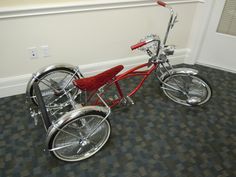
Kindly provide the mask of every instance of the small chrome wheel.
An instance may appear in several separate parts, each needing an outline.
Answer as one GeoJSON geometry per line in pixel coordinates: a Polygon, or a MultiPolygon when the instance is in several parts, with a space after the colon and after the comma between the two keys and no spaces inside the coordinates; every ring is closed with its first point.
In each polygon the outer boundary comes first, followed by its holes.
{"type": "MultiPolygon", "coordinates": [[[[72,84],[73,80],[78,79],[80,78],[78,74],[71,68],[60,66],[62,67],[57,67],[50,69],[45,72],[40,73],[37,77],[38,78],[33,78],[33,82],[29,82],[27,89],[27,95],[31,100],[31,101],[34,105],[38,106],[38,102],[36,97],[35,95],[35,91],[33,87],[33,83],[38,83],[45,105],[47,109],[53,117],[59,117],[66,112],[70,111],[71,109],[67,107],[70,103],[70,99],[76,99],[80,94],[82,97],[82,91],[77,88],[72,84]],[[70,95],[70,98],[67,96],[70,95]]],[[[82,98],[80,98],[76,100],[79,101],[79,105],[82,101],[82,98]]]]}
{"type": "Polygon", "coordinates": [[[51,136],[48,147],[50,152],[57,158],[63,161],[78,161],[89,158],[100,150],[104,146],[108,139],[110,135],[111,129],[110,124],[108,120],[103,120],[105,115],[101,115],[101,112],[93,112],[91,115],[91,113],[76,117],[67,123],[63,125],[51,136]]]}
{"type": "Polygon", "coordinates": [[[176,74],[169,75],[163,80],[162,87],[163,91],[166,96],[175,102],[184,105],[188,106],[192,106],[201,105],[205,103],[210,99],[212,94],[212,90],[209,84],[204,79],[197,75],[195,75],[178,73],[176,74]]]}
{"type": "MultiPolygon", "coordinates": [[[[73,97],[75,97],[78,92],[78,91],[73,84],[72,81],[76,79],[79,79],[79,77],[75,72],[70,69],[66,68],[55,68],[57,69],[53,69],[41,74],[42,75],[38,76],[36,80],[34,81],[38,83],[38,84],[44,100],[46,106],[51,106],[54,104],[60,104],[64,103],[68,101],[68,97],[67,99],[66,97],[67,96],[62,94],[66,91],[70,92],[73,97]],[[60,99],[57,98],[60,97],[60,99]]],[[[31,87],[30,92],[33,103],[37,104],[37,100],[34,92],[33,87],[31,87]]]]}

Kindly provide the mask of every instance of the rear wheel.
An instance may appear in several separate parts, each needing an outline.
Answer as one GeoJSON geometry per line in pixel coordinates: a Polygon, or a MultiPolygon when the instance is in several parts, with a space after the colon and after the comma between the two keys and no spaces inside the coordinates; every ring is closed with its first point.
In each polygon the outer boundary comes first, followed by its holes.
{"type": "MultiPolygon", "coordinates": [[[[82,92],[72,84],[73,80],[78,79],[80,78],[76,72],[71,69],[66,67],[62,67],[58,68],[55,68],[43,73],[37,77],[34,82],[38,83],[39,88],[41,92],[45,105],[50,114],[55,116],[56,117],[67,112],[71,110],[66,106],[70,105],[70,100],[68,97],[67,93],[71,95],[71,98],[76,99],[79,94],[81,95],[82,92]]],[[[33,86],[31,86],[30,89],[30,97],[32,102],[38,107],[38,103],[33,86]]]]}
{"type": "Polygon", "coordinates": [[[104,146],[108,139],[110,135],[111,129],[110,124],[108,120],[103,120],[105,115],[101,114],[101,112],[95,111],[92,113],[86,113],[85,115],[79,116],[73,119],[67,123],[63,125],[51,136],[48,147],[52,154],[57,158],[63,161],[78,161],[89,158],[100,150],[104,146]]]}
{"type": "Polygon", "coordinates": [[[192,106],[201,105],[207,102],[208,102],[211,97],[212,93],[212,90],[210,86],[207,82],[207,81],[197,75],[194,75],[182,73],[176,73],[178,74],[173,74],[168,76],[163,80],[162,87],[164,94],[169,98],[175,102],[184,105],[188,106],[192,106]]]}

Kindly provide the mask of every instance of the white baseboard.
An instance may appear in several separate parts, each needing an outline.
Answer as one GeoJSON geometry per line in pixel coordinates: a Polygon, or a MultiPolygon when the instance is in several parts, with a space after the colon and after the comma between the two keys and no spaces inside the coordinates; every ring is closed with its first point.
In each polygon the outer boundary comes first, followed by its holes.
{"type": "Polygon", "coordinates": [[[223,67],[221,67],[211,64],[199,62],[196,62],[196,64],[208,67],[220,70],[229,72],[234,73],[236,73],[236,70],[231,69],[223,67]]]}
{"type": "Polygon", "coordinates": [[[11,77],[3,78],[0,79],[0,98],[4,97],[11,96],[19,94],[25,93],[26,89],[27,82],[28,82],[31,76],[31,74],[24,74],[26,75],[15,76],[11,77]]]}
{"type": "MultiPolygon", "coordinates": [[[[90,76],[98,73],[114,66],[121,64],[125,66],[125,67],[124,71],[129,69],[139,64],[144,63],[147,61],[148,57],[147,55],[140,55],[142,56],[138,56],[108,61],[91,64],[83,65],[79,65],[81,72],[86,76],[90,76]]],[[[10,96],[21,94],[25,93],[26,89],[27,83],[31,77],[32,74],[25,74],[23,75],[15,76],[11,77],[3,78],[0,79],[0,98],[10,96]]],[[[181,49],[175,51],[175,55],[169,58],[172,65],[173,64],[174,65],[184,63],[185,59],[189,52],[189,49],[181,49]]]]}

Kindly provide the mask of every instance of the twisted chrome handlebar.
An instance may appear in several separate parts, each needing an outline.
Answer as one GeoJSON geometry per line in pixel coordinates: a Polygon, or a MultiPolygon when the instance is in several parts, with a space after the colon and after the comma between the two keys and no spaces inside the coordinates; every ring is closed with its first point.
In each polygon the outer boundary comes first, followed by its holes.
{"type": "Polygon", "coordinates": [[[157,4],[164,7],[168,8],[170,12],[170,17],[166,32],[163,43],[163,45],[167,45],[166,44],[170,30],[171,29],[172,29],[174,25],[177,21],[177,13],[175,12],[174,11],[171,6],[167,5],[166,3],[161,1],[157,1],[157,4]]]}
{"type": "MultiPolygon", "coordinates": [[[[167,5],[165,2],[161,1],[157,0],[159,1],[156,1],[157,4],[161,6],[169,9],[170,13],[170,17],[166,32],[163,42],[164,47],[165,46],[167,41],[170,30],[171,29],[172,29],[174,25],[177,21],[177,13],[175,13],[171,6],[167,5]]],[[[139,48],[151,42],[155,41],[155,39],[151,39],[153,40],[145,40],[138,43],[132,46],[131,45],[131,50],[134,50],[139,48]]]]}

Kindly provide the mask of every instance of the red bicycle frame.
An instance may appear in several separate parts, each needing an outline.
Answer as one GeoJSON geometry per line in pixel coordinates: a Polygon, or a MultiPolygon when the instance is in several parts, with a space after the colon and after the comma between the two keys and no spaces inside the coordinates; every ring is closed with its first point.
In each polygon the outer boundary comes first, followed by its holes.
{"type": "MultiPolygon", "coordinates": [[[[128,98],[134,95],[141,87],[147,78],[152,72],[158,68],[159,64],[156,60],[158,59],[159,48],[160,44],[160,40],[155,38],[151,38],[153,39],[148,39],[140,42],[130,47],[133,50],[137,49],[149,43],[154,41],[158,42],[158,48],[154,57],[151,57],[155,59],[150,61],[144,64],[139,65],[127,71],[122,74],[115,76],[109,83],[104,86],[108,87],[115,85],[116,89],[119,95],[119,97],[114,99],[104,99],[104,100],[110,108],[114,107],[122,101],[122,99],[128,98]],[[143,77],[137,86],[125,96],[124,95],[120,86],[119,81],[130,77],[134,77],[136,76],[143,76],[143,77]],[[145,67],[149,67],[150,68],[145,71],[137,71],[140,69],[145,67]]],[[[170,30],[174,25],[176,23],[177,15],[173,10],[171,7],[170,7],[165,3],[161,1],[157,1],[157,3],[161,6],[166,7],[170,10],[170,14],[171,14],[167,29],[165,36],[164,41],[162,45],[165,46],[168,36],[170,30]]],[[[91,103],[94,105],[99,105],[103,104],[99,98],[94,102],[91,103]]],[[[88,101],[97,93],[97,89],[94,93],[89,96],[88,101]]],[[[100,95],[104,95],[105,93],[105,89],[101,92],[102,89],[98,89],[100,90],[100,95]]],[[[150,57],[150,49],[146,50],[150,57]]]]}
{"type": "MultiPolygon", "coordinates": [[[[153,62],[150,64],[151,63],[146,63],[142,64],[130,69],[127,71],[117,76],[107,84],[103,87],[109,88],[113,85],[115,85],[116,90],[119,96],[118,97],[118,98],[111,100],[107,99],[103,100],[107,103],[108,103],[109,107],[112,108],[119,104],[123,98],[124,99],[126,97],[130,97],[134,95],[142,86],[145,81],[151,73],[155,70],[156,70],[159,65],[158,62],[153,62]],[[119,83],[121,80],[126,79],[131,77],[135,77],[136,76],[143,76],[141,80],[136,87],[132,90],[126,95],[124,95],[119,83]],[[144,71],[137,71],[139,70],[146,67],[148,67],[150,68],[144,71]]],[[[99,105],[103,104],[98,97],[93,103],[93,105],[99,105]]],[[[88,99],[89,100],[97,93],[95,92],[91,94],[88,99]]],[[[100,95],[105,95],[106,93],[106,89],[104,89],[102,94],[100,95]]]]}

